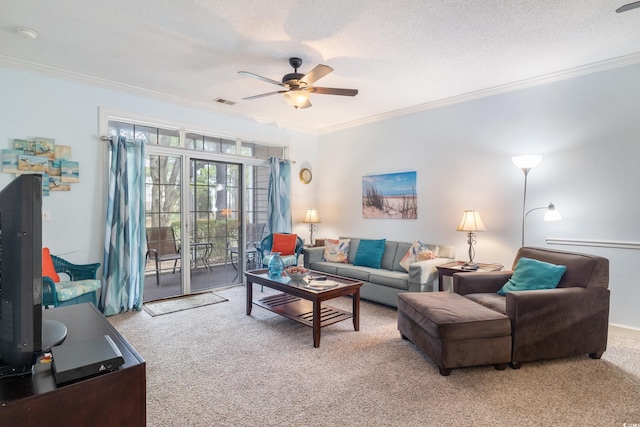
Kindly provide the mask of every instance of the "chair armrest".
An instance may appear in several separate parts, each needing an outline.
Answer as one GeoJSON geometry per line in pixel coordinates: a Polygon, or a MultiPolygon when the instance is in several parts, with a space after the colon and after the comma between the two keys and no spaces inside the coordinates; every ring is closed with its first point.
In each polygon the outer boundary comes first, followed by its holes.
{"type": "Polygon", "coordinates": [[[56,272],[60,273],[64,273],[68,275],[71,281],[90,279],[97,279],[97,271],[100,266],[100,263],[86,264],[80,265],[71,263],[59,257],[52,255],[52,258],[56,272]]]}
{"type": "Polygon", "coordinates": [[[539,290],[521,291],[510,292],[506,294],[506,308],[508,316],[517,321],[519,316],[526,315],[528,321],[538,324],[561,322],[564,324],[556,326],[566,327],[571,323],[566,320],[572,311],[579,312],[582,318],[588,313],[593,314],[609,306],[609,290],[605,288],[592,288],[570,287],[539,290]]]}
{"type": "Polygon", "coordinates": [[[313,247],[303,248],[303,261],[305,268],[310,268],[311,263],[317,262],[321,262],[323,259],[324,249],[323,245],[319,247],[313,247]]]}
{"type": "Polygon", "coordinates": [[[57,292],[54,281],[48,276],[44,276],[42,279],[43,288],[42,295],[42,307],[53,306],[57,306],[57,292]]]}
{"type": "Polygon", "coordinates": [[[155,249],[148,249],[146,254],[148,257],[153,256],[156,260],[158,257],[158,251],[155,249]]]}
{"type": "Polygon", "coordinates": [[[597,353],[605,350],[607,341],[610,293],[608,288],[592,288],[571,287],[542,290],[522,291],[506,293],[506,311],[511,320],[514,345],[513,362],[562,357],[587,353],[597,353]]]}
{"type": "Polygon", "coordinates": [[[450,261],[450,260],[439,258],[415,262],[409,265],[409,283],[411,284],[424,285],[432,281],[437,278],[437,266],[450,261]]]}
{"type": "Polygon", "coordinates": [[[471,272],[457,273],[453,274],[453,291],[461,295],[477,293],[496,293],[509,279],[514,271],[498,271],[496,272],[471,272]]]}

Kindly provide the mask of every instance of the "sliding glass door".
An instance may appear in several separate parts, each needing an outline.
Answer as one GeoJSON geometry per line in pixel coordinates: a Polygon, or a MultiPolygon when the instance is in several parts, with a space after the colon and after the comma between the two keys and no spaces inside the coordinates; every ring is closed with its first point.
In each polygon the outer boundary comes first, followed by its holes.
{"type": "Polygon", "coordinates": [[[269,167],[267,160],[255,157],[272,155],[272,149],[262,145],[172,130],[109,120],[109,134],[145,140],[146,146],[145,226],[147,237],[144,301],[178,296],[241,283],[244,270],[261,267],[261,260],[257,248],[266,233],[269,167]]]}
{"type": "Polygon", "coordinates": [[[239,271],[231,262],[229,248],[238,235],[241,214],[240,209],[241,188],[240,173],[242,166],[238,164],[200,159],[190,159],[190,171],[189,195],[190,207],[188,224],[191,244],[191,291],[195,292],[238,282],[240,278],[239,271]]]}

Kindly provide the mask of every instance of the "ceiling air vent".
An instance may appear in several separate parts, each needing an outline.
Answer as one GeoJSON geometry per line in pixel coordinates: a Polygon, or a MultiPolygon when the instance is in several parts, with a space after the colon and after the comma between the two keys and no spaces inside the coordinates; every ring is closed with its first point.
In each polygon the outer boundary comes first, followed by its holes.
{"type": "Polygon", "coordinates": [[[213,100],[215,101],[214,102],[223,104],[231,106],[235,105],[235,102],[231,101],[221,98],[217,98],[213,100]]]}

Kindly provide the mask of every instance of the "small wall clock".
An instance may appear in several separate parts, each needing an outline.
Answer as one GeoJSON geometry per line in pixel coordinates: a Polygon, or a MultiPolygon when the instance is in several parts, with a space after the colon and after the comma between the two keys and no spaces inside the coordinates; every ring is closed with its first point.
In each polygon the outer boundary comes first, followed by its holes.
{"type": "Polygon", "coordinates": [[[300,171],[299,175],[299,179],[305,184],[309,184],[310,183],[312,179],[312,175],[311,171],[307,168],[302,168],[300,171]]]}

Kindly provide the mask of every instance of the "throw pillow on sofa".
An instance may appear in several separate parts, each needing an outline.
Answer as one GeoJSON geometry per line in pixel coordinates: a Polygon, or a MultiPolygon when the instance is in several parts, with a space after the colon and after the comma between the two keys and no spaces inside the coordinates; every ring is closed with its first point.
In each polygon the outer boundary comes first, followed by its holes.
{"type": "Polygon", "coordinates": [[[518,261],[511,277],[508,281],[497,293],[501,295],[506,295],[506,293],[514,291],[546,289],[555,289],[567,268],[566,266],[553,264],[533,259],[522,257],[518,261]]]}
{"type": "Polygon", "coordinates": [[[359,243],[354,261],[354,266],[363,266],[380,269],[381,267],[381,262],[384,252],[386,239],[371,240],[363,239],[359,243]]]}
{"type": "Polygon", "coordinates": [[[323,257],[323,261],[346,263],[348,262],[348,253],[349,249],[350,239],[328,239],[325,241],[325,245],[323,257]]]}
{"type": "Polygon", "coordinates": [[[415,262],[433,259],[438,255],[428,248],[428,247],[418,240],[415,240],[411,247],[409,249],[400,262],[401,267],[408,272],[409,270],[409,266],[415,262]]]}

